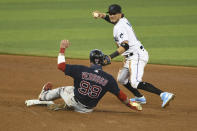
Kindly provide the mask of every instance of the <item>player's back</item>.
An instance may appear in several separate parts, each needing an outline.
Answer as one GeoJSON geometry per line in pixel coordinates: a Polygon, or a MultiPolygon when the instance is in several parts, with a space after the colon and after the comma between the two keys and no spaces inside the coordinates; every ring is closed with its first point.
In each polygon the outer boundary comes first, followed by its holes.
{"type": "Polygon", "coordinates": [[[68,65],[67,63],[66,67],[65,74],[70,76],[74,78],[74,84],[75,90],[74,88],[75,98],[76,100],[81,102],[83,104],[91,108],[95,107],[99,101],[105,94],[108,90],[109,91],[114,94],[118,94],[119,93],[119,89],[117,84],[114,78],[109,74],[101,70],[95,69],[88,67],[80,65],[68,65]]]}

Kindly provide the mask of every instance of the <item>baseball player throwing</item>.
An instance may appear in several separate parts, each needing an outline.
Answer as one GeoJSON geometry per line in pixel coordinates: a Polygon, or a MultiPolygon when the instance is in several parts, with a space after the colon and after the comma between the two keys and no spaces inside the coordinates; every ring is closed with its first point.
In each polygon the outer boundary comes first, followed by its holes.
{"type": "Polygon", "coordinates": [[[91,66],[89,67],[84,66],[80,65],[74,65],[66,64],[65,55],[64,57],[65,49],[69,47],[69,41],[67,40],[62,40],[60,46],[60,52],[58,58],[58,69],[65,73],[65,75],[71,76],[74,80],[74,86],[69,86],[61,87],[54,89],[52,89],[52,84],[50,83],[45,84],[39,96],[39,100],[44,101],[49,101],[54,100],[58,98],[62,98],[66,104],[57,106],[51,105],[51,109],[58,109],[60,108],[73,109],[77,112],[84,113],[92,112],[94,107],[96,107],[96,106],[100,100],[105,94],[105,93],[109,91],[110,92],[119,98],[119,100],[125,104],[127,106],[132,109],[140,111],[142,110],[142,108],[140,104],[135,102],[131,102],[127,96],[120,90],[116,81],[111,75],[103,71],[102,72],[102,67],[104,59],[104,55],[101,51],[96,49],[91,51],[90,54],[90,58],[91,66]]]}
{"type": "MultiPolygon", "coordinates": [[[[174,94],[166,92],[164,92],[151,84],[147,82],[143,82],[142,79],[144,73],[144,69],[147,63],[149,58],[148,53],[144,47],[141,43],[137,38],[132,27],[131,23],[125,18],[120,6],[116,4],[111,4],[113,5],[110,5],[107,13],[110,15],[96,11],[93,12],[93,17],[96,18],[101,18],[105,20],[110,23],[114,24],[113,32],[113,36],[115,41],[118,48],[115,52],[106,57],[106,59],[110,60],[119,55],[121,55],[125,57],[125,61],[124,66],[119,72],[118,74],[117,81],[123,85],[132,92],[135,96],[136,97],[129,100],[138,102],[142,104],[146,104],[146,100],[145,97],[136,89],[141,89],[149,92],[154,93],[160,96],[162,101],[163,101],[162,106],[163,108],[167,106],[168,104],[175,96],[174,94]]],[[[111,63],[106,61],[105,64],[109,64],[111,63]]]]}

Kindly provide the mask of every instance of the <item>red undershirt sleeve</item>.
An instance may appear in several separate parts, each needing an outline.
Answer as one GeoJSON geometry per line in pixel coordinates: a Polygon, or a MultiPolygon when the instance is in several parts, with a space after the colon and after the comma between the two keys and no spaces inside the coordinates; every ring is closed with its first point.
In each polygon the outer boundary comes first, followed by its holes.
{"type": "Polygon", "coordinates": [[[125,93],[123,93],[120,89],[120,91],[117,97],[123,102],[125,102],[127,99],[127,97],[125,93]]]}
{"type": "Polygon", "coordinates": [[[58,69],[64,72],[66,68],[66,66],[65,62],[63,63],[58,64],[58,69]]]}

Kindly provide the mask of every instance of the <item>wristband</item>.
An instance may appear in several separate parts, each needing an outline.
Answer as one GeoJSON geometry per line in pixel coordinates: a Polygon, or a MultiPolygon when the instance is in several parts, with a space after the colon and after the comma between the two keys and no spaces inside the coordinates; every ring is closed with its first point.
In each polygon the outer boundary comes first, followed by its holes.
{"type": "Polygon", "coordinates": [[[65,63],[65,56],[61,55],[59,55],[58,58],[58,64],[63,63],[65,63]]]}
{"type": "Polygon", "coordinates": [[[120,52],[116,51],[108,56],[112,57],[110,58],[112,59],[120,54],[118,53],[120,52]]]}
{"type": "Polygon", "coordinates": [[[63,53],[64,55],[65,49],[66,48],[60,48],[60,53],[63,53]]]}

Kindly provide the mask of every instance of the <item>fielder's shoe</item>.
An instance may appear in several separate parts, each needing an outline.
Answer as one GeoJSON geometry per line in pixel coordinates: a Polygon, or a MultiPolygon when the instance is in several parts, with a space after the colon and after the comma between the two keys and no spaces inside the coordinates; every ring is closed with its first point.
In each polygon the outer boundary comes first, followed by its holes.
{"type": "Polygon", "coordinates": [[[166,92],[162,92],[164,93],[160,93],[162,94],[160,95],[163,102],[162,104],[162,108],[164,108],[169,105],[169,102],[174,99],[175,95],[171,93],[166,92]]]}
{"type": "Polygon", "coordinates": [[[141,104],[146,104],[146,99],[143,95],[142,97],[139,97],[131,98],[130,101],[135,102],[137,102],[141,104]]]}
{"type": "Polygon", "coordinates": [[[43,100],[41,98],[43,93],[47,91],[52,89],[52,85],[53,86],[51,82],[47,82],[43,87],[40,94],[39,93],[38,99],[41,100],[43,100]]]}

